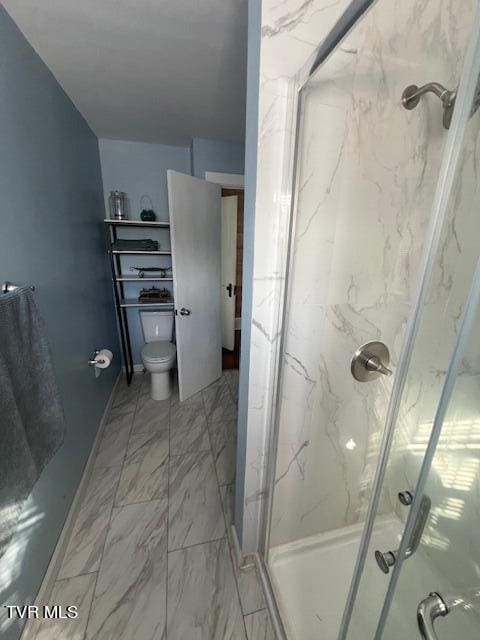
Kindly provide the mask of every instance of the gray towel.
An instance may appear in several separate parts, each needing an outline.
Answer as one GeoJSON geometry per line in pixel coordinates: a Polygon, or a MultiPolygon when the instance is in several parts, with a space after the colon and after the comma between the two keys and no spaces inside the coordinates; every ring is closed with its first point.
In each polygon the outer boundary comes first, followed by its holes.
{"type": "Polygon", "coordinates": [[[4,553],[13,534],[24,501],[30,493],[41,472],[63,441],[65,429],[64,417],[58,390],[53,371],[50,353],[43,324],[35,304],[32,291],[27,288],[20,288],[10,293],[0,294],[0,436],[1,440],[0,467],[0,556],[4,553]]]}

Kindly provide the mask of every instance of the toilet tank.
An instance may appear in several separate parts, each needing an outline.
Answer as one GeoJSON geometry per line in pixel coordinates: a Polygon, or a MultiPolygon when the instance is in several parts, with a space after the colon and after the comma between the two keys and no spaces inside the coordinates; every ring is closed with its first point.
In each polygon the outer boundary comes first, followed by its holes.
{"type": "Polygon", "coordinates": [[[173,324],[174,318],[173,311],[139,311],[145,343],[146,342],[165,341],[171,341],[173,334],[173,324]]]}

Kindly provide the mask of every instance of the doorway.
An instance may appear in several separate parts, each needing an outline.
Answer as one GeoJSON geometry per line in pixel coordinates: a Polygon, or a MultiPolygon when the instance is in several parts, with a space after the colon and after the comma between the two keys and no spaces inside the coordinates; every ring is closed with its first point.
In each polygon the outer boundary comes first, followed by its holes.
{"type": "MultiPolygon", "coordinates": [[[[226,256],[227,260],[222,259],[222,271],[224,263],[233,263],[234,280],[233,287],[231,282],[226,281],[231,279],[222,273],[222,313],[225,319],[224,324],[233,324],[233,340],[223,338],[222,343],[222,369],[238,369],[240,356],[241,332],[242,288],[243,244],[244,198],[244,190],[239,188],[222,188],[222,203],[227,198],[232,198],[232,202],[236,202],[236,221],[235,238],[227,238],[223,244],[224,250],[233,251],[234,255],[226,256]],[[233,296],[234,304],[230,303],[233,296]]],[[[227,214],[228,210],[222,208],[222,213],[227,214]]],[[[222,218],[222,225],[227,221],[222,218]]],[[[225,224],[226,229],[228,233],[228,225],[225,224]]]]}

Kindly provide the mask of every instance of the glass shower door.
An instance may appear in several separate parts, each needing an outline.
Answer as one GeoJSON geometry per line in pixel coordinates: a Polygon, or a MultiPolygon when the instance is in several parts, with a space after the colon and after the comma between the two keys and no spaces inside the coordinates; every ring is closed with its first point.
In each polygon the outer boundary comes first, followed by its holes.
{"type": "Polygon", "coordinates": [[[448,640],[454,638],[465,640],[476,640],[480,635],[480,347],[480,265],[473,280],[469,302],[453,359],[448,372],[415,493],[415,497],[400,548],[397,565],[389,589],[376,639],[393,640],[422,637],[428,640],[448,640]],[[422,514],[422,505],[427,505],[427,513],[422,514]]]}
{"type": "MultiPolygon", "coordinates": [[[[309,640],[337,638],[365,520],[394,381],[399,369],[399,352],[419,277],[425,233],[446,136],[439,125],[431,136],[419,118],[412,127],[399,99],[406,82],[403,67],[412,64],[415,54],[406,62],[393,55],[387,60],[393,71],[385,84],[385,65],[373,54],[383,34],[376,33],[374,8],[360,31],[354,30],[343,47],[308,82],[301,95],[301,125],[298,135],[296,202],[290,252],[291,258],[281,361],[275,483],[266,563],[290,639],[309,640]],[[420,138],[433,159],[427,167],[415,152],[420,138]],[[364,129],[356,125],[362,106],[371,105],[362,115],[364,129]],[[397,133],[395,146],[388,137],[393,127],[397,133]],[[406,199],[411,203],[400,216],[406,199]],[[357,353],[355,364],[351,369],[352,356],[357,353]]],[[[390,19],[388,3],[377,4],[392,33],[398,29],[390,19]]]]}
{"type": "MultiPolygon", "coordinates": [[[[418,326],[414,338],[386,467],[377,487],[376,501],[380,508],[372,510],[363,538],[349,600],[345,610],[341,638],[356,640],[360,637],[393,640],[420,637],[416,621],[416,608],[429,594],[445,585],[435,565],[441,566],[444,578],[449,576],[448,561],[433,564],[428,557],[452,547],[445,529],[437,527],[439,520],[455,522],[464,508],[460,485],[465,484],[463,491],[475,491],[476,483],[476,407],[480,369],[476,354],[478,347],[473,339],[460,380],[455,415],[445,423],[443,438],[429,482],[438,486],[417,497],[416,487],[424,471],[424,460],[431,446],[434,421],[451,366],[452,355],[461,332],[471,283],[475,273],[480,250],[479,233],[480,188],[477,172],[477,156],[480,151],[480,116],[478,109],[480,58],[479,19],[477,15],[460,85],[453,124],[450,132],[435,202],[437,220],[418,312],[418,326]],[[393,597],[398,572],[403,557],[402,577],[393,597]],[[387,626],[383,627],[390,601],[391,607],[387,626]],[[390,504],[389,512],[380,507],[390,504]]],[[[472,579],[452,587],[461,599],[473,593],[472,579]]],[[[473,558],[476,576],[480,575],[480,564],[473,558]]],[[[448,585],[443,587],[446,593],[452,593],[448,585]]]]}

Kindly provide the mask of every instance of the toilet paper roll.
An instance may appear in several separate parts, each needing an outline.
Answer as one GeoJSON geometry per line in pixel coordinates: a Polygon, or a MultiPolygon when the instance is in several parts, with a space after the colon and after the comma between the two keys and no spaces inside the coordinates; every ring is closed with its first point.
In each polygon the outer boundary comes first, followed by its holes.
{"type": "Polygon", "coordinates": [[[101,349],[94,359],[95,361],[95,367],[99,369],[104,369],[111,365],[110,364],[113,358],[113,354],[110,350],[106,349],[101,349]]]}

